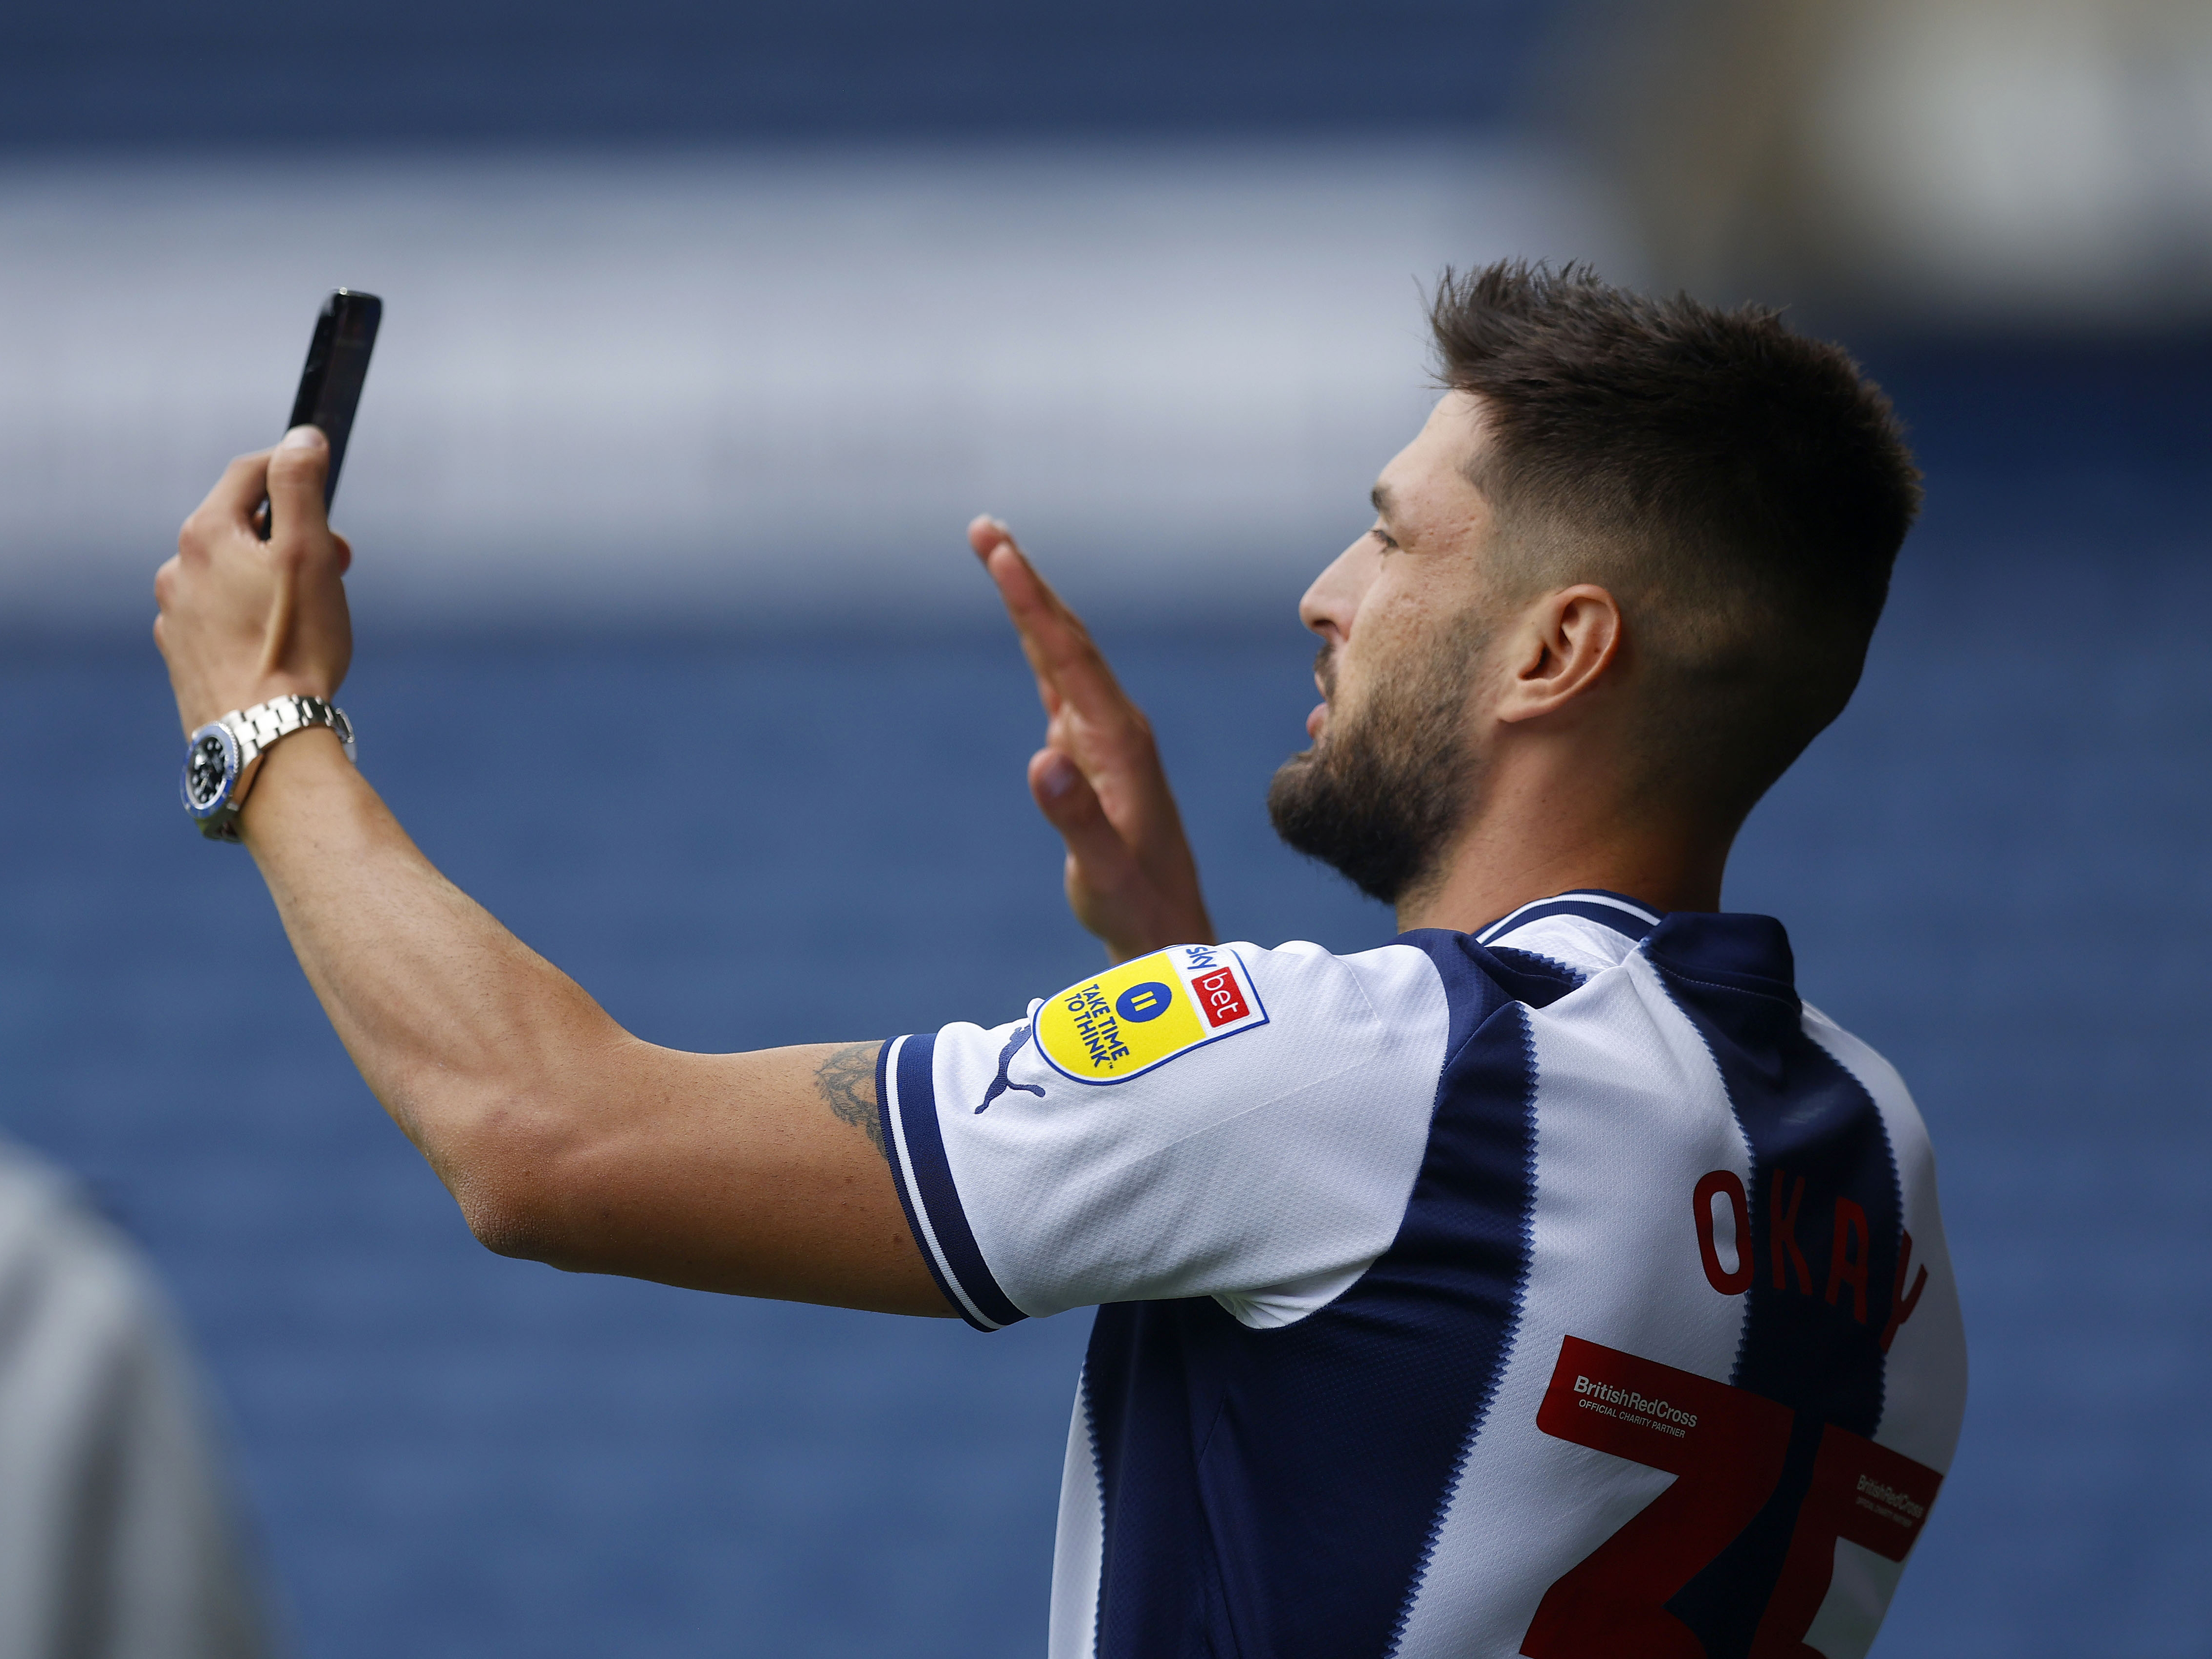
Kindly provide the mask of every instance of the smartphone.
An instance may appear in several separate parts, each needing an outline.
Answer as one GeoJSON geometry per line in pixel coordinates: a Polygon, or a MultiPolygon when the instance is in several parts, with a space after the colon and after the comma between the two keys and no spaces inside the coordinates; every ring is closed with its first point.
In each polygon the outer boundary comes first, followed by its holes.
{"type": "MultiPolygon", "coordinates": [[[[332,500],[381,317],[382,303],[378,295],[340,288],[329,295],[319,312],[286,429],[307,423],[318,427],[325,435],[331,454],[325,484],[326,509],[332,500]]],[[[264,505],[260,525],[264,539],[269,532],[270,514],[264,505]]]]}

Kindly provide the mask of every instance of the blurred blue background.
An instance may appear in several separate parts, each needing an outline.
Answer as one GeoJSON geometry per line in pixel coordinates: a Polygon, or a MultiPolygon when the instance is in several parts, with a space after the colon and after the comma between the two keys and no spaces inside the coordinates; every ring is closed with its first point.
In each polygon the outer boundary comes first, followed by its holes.
{"type": "Polygon", "coordinates": [[[340,507],[357,544],[361,651],[347,695],[368,770],[441,866],[646,1037],[702,1049],[865,1036],[1010,1015],[1093,960],[1058,901],[1058,853],[1021,783],[1040,726],[1028,680],[957,535],[970,511],[1006,510],[1100,629],[1158,727],[1228,934],[1377,943],[1389,918],[1273,843],[1261,799],[1310,700],[1296,594],[1361,522],[1364,487],[1423,407],[1418,287],[1447,258],[1586,255],[1631,280],[1783,302],[1859,348],[1913,425],[1930,487],[1858,701],[1753,818],[1728,896],[1790,923],[1806,994],[1900,1065],[1935,1131],[1975,1366],[1961,1454],[1876,1650],[1880,1655],[2200,1655],[2212,1650],[2212,1432],[2193,1404],[2212,1339],[2206,859],[2211,315],[2190,111],[2212,62],[2191,8],[1842,4],[1782,9],[1820,27],[1780,36],[1754,6],[1148,6],[504,7],[471,1],[295,15],[277,7],[26,6],[0,19],[0,688],[24,799],[0,897],[0,1126],[77,1170],[164,1270],[211,1370],[270,1571],[301,1655],[1001,1655],[1041,1651],[1054,1498],[1084,1316],[1004,1332],[702,1297],[491,1258],[358,1082],[305,988],[247,860],[189,836],[173,803],[177,732],[145,627],[149,571],[222,457],[269,438],[323,287],[381,287],[389,313],[340,507]]]}

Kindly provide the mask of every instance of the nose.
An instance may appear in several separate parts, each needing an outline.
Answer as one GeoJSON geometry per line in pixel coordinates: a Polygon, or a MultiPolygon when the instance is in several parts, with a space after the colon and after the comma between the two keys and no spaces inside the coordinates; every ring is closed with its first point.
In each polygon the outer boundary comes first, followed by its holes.
{"type": "Polygon", "coordinates": [[[1372,538],[1364,535],[1345,550],[1316,578],[1301,599],[1298,610],[1301,623],[1333,648],[1340,647],[1348,640],[1362,596],[1371,580],[1374,556],[1368,550],[1372,538]]]}

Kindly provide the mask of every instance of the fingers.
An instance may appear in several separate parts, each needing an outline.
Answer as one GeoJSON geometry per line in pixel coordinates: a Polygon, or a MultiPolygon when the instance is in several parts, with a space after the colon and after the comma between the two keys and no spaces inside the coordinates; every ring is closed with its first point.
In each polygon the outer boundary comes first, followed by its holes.
{"type": "Polygon", "coordinates": [[[1165,944],[1212,937],[1196,872],[1148,722],[1123,691],[1082,623],[1037,574],[1001,522],[981,517],[969,526],[969,540],[1000,593],[1036,678],[1048,718],[1047,747],[1031,757],[1027,775],[1036,805],[1066,844],[1066,894],[1079,922],[1104,941],[1115,961],[1165,944]]]}
{"type": "Polygon", "coordinates": [[[1050,656],[1027,619],[1039,613],[1048,592],[1002,521],[987,515],[975,518],[967,529],[970,544],[999,589],[1028,661],[1037,678],[1040,696],[1049,716],[1059,714],[1060,694],[1050,656]]]}
{"type": "Polygon", "coordinates": [[[987,561],[993,550],[1001,543],[1011,543],[1012,539],[1010,530],[1002,521],[990,515],[979,515],[969,524],[967,532],[971,546],[977,555],[987,561]]]}
{"type": "Polygon", "coordinates": [[[302,545],[314,545],[314,531],[327,531],[323,489],[329,459],[327,441],[318,428],[301,426],[288,433],[276,449],[243,455],[233,460],[188,521],[182,542],[186,553],[203,551],[206,531],[251,527],[264,498],[281,514],[289,509],[289,524],[301,526],[311,532],[302,545]]]}
{"type": "Polygon", "coordinates": [[[1028,565],[1017,549],[1009,542],[985,555],[986,570],[992,574],[1016,629],[1018,641],[1036,679],[1040,699],[1048,717],[1057,720],[1061,711],[1062,701],[1054,661],[1034,629],[1024,623],[1023,611],[1017,599],[1009,596],[994,563],[1003,566],[1017,580],[1028,565]]]}
{"type": "Polygon", "coordinates": [[[1137,872],[1134,854],[1109,819],[1100,799],[1073,760],[1049,747],[1034,755],[1029,767],[1029,785],[1042,813],[1061,836],[1073,859],[1081,866],[1091,887],[1108,891],[1122,886],[1137,872]]]}
{"type": "Polygon", "coordinates": [[[351,632],[343,580],[351,550],[328,530],[323,495],[329,450],[322,433],[295,429],[276,449],[234,460],[181,530],[177,554],[155,574],[156,642],[167,663],[181,720],[188,731],[228,709],[249,707],[281,692],[330,696],[343,681],[350,658],[351,632]],[[256,510],[265,499],[274,505],[274,539],[264,540],[256,532],[256,510]]]}
{"type": "Polygon", "coordinates": [[[300,586],[319,554],[343,573],[346,558],[329,531],[324,487],[331,456],[325,434],[310,424],[290,428],[270,457],[267,476],[270,541],[276,584],[264,631],[261,669],[264,676],[276,673],[291,651],[301,597],[300,586]]]}
{"type": "Polygon", "coordinates": [[[213,532],[251,526],[254,514],[266,493],[266,478],[271,452],[263,451],[234,459],[185,525],[179,538],[180,552],[188,558],[204,554],[207,537],[213,532]]]}
{"type": "Polygon", "coordinates": [[[983,516],[969,526],[969,540],[997,586],[1046,698],[1048,712],[1056,715],[1055,697],[1073,702],[1087,716],[1095,719],[1127,708],[1127,699],[1083,623],[1036,571],[1001,521],[983,516]]]}
{"type": "Polygon", "coordinates": [[[272,537],[303,551],[318,545],[328,532],[324,489],[330,458],[325,435],[312,425],[293,428],[266,459],[266,493],[271,506],[272,537]]]}

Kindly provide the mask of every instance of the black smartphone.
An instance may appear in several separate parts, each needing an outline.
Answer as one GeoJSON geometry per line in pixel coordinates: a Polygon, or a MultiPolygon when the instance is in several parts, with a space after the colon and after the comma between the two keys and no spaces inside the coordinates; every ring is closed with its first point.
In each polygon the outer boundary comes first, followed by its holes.
{"type": "MultiPolygon", "coordinates": [[[[286,430],[307,423],[320,428],[329,443],[330,460],[325,485],[326,508],[334,498],[341,467],[381,317],[382,301],[377,295],[340,288],[329,295],[319,313],[286,430]]],[[[270,514],[264,506],[260,524],[264,538],[269,533],[270,514]]]]}

